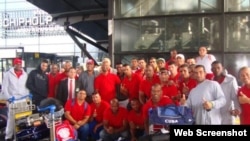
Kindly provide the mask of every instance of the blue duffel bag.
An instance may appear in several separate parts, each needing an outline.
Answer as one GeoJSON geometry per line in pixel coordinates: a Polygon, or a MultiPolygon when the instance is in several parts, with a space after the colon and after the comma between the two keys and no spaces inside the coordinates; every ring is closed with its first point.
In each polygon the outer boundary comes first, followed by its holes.
{"type": "Polygon", "coordinates": [[[158,107],[149,109],[149,123],[152,124],[169,125],[190,125],[194,124],[195,120],[194,119],[193,114],[191,109],[185,106],[167,105],[166,106],[158,107]]]}

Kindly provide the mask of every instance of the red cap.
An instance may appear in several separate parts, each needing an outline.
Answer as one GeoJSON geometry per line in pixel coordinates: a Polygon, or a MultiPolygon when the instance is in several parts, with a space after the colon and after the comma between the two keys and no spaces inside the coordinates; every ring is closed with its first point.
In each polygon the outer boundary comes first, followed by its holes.
{"type": "Polygon", "coordinates": [[[87,64],[94,64],[94,61],[92,59],[88,59],[90,60],[87,60],[87,64]]]}
{"type": "Polygon", "coordinates": [[[22,60],[19,58],[15,58],[13,61],[13,65],[17,65],[18,64],[22,65],[22,60]]]}

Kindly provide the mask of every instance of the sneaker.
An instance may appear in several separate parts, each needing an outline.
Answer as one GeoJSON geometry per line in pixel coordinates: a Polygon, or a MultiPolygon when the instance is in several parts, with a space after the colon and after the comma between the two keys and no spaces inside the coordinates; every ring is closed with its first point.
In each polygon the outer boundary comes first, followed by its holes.
{"type": "Polygon", "coordinates": [[[121,141],[125,138],[121,137],[120,137],[117,139],[117,141],[121,141]]]}

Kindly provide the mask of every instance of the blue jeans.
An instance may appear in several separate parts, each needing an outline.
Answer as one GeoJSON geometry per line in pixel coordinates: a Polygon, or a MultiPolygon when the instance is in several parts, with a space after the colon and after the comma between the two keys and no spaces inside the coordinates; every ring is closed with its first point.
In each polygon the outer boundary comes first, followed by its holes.
{"type": "Polygon", "coordinates": [[[83,125],[79,128],[78,128],[77,132],[78,130],[78,137],[80,140],[81,141],[87,141],[88,140],[89,130],[89,126],[90,125],[87,124],[83,125]]]}
{"type": "Polygon", "coordinates": [[[96,140],[100,139],[100,133],[102,129],[103,131],[103,126],[100,126],[99,129],[98,127],[96,132],[93,131],[95,127],[98,123],[94,120],[93,121],[89,123],[89,132],[92,138],[96,140]]]}
{"type": "Polygon", "coordinates": [[[104,141],[115,141],[120,137],[124,137],[122,138],[128,139],[129,138],[129,134],[128,130],[123,131],[123,132],[112,134],[107,133],[105,129],[103,129],[100,133],[100,138],[104,141]]]}

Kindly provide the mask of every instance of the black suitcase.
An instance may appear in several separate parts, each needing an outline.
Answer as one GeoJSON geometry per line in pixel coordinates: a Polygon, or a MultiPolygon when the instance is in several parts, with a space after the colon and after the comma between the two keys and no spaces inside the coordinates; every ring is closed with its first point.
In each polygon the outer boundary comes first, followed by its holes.
{"type": "Polygon", "coordinates": [[[20,130],[22,131],[17,132],[16,137],[17,137],[17,141],[35,141],[49,137],[50,133],[49,127],[48,129],[45,123],[44,124],[40,124],[42,125],[36,127],[34,126],[24,129],[20,130]]]}

